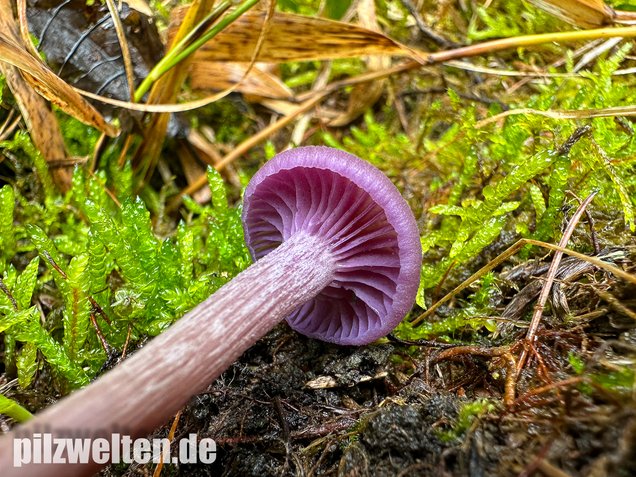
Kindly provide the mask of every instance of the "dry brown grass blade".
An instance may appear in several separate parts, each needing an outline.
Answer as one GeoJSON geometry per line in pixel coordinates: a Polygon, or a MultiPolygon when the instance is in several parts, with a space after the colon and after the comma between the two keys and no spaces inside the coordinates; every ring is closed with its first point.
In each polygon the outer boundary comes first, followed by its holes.
{"type": "MultiPolygon", "coordinates": [[[[163,114],[154,118],[149,127],[153,127],[156,131],[150,129],[152,136],[159,136],[150,142],[147,136],[136,156],[137,164],[141,161],[146,169],[146,178],[148,178],[159,155],[165,134],[168,119],[167,115],[163,114]],[[145,149],[148,143],[150,149],[145,149]]],[[[187,76],[188,72],[188,67],[193,59],[192,56],[177,65],[155,83],[151,91],[149,101],[153,99],[153,95],[158,98],[158,102],[164,102],[164,93],[170,96],[174,101],[181,85],[187,76]],[[164,88],[161,81],[167,79],[169,88],[164,88]]],[[[197,9],[183,21],[188,23],[185,28],[183,23],[178,31],[177,35],[172,41],[173,45],[190,32],[204,17],[213,4],[212,0],[202,0],[202,3],[193,3],[191,8],[197,4],[197,9]]],[[[269,0],[267,9],[264,13],[264,21],[257,33],[256,42],[248,62],[248,66],[245,76],[249,74],[263,45],[263,41],[268,31],[270,19],[274,12],[276,0],[269,0]]],[[[239,85],[236,84],[220,93],[221,97],[233,91],[239,85]]]]}
{"type": "Polygon", "coordinates": [[[598,109],[572,110],[539,110],[527,108],[516,109],[505,111],[477,122],[475,125],[476,128],[481,128],[489,124],[497,122],[509,116],[524,114],[525,115],[531,114],[556,119],[584,119],[604,117],[609,117],[624,116],[631,117],[636,116],[636,105],[630,105],[626,106],[621,106],[598,109]]]}
{"type": "Polygon", "coordinates": [[[153,104],[135,103],[128,101],[118,100],[96,94],[74,87],[75,91],[84,96],[104,103],[134,111],[153,113],[175,113],[195,110],[219,100],[231,93],[235,89],[229,90],[225,90],[215,94],[191,101],[174,103],[158,104],[153,104]]]}
{"type": "MultiPolygon", "coordinates": [[[[145,130],[144,137],[141,147],[137,150],[133,163],[137,166],[144,165],[146,175],[152,172],[162,148],[170,116],[164,113],[152,116],[145,130]]],[[[153,86],[148,96],[147,103],[152,104],[174,102],[188,73],[190,59],[186,59],[161,77],[153,86]]],[[[189,7],[179,28],[171,42],[173,46],[197,25],[214,4],[214,0],[195,0],[189,7]]]]}
{"type": "Polygon", "coordinates": [[[615,11],[601,0],[529,0],[530,3],[571,24],[586,28],[596,28],[614,23],[615,11]]]}
{"type": "MultiPolygon", "coordinates": [[[[357,57],[364,55],[393,55],[410,57],[420,62],[426,62],[428,58],[426,54],[415,51],[393,40],[382,34],[356,25],[320,18],[277,12],[271,18],[268,32],[256,61],[277,63],[289,61],[299,61],[357,57]]],[[[235,61],[250,62],[267,14],[261,10],[254,10],[247,13],[199,50],[195,56],[200,61],[235,61]]],[[[174,22],[178,24],[183,15],[183,9],[174,9],[174,22]]]]}
{"type": "MultiPolygon", "coordinates": [[[[230,153],[225,156],[214,166],[216,170],[220,170],[244,154],[250,149],[264,140],[293,121],[299,116],[310,110],[314,107],[332,91],[328,91],[308,99],[297,106],[295,110],[288,115],[271,124],[235,147],[230,153]]],[[[172,201],[168,208],[169,211],[175,210],[179,204],[183,195],[191,195],[203,187],[207,181],[206,175],[204,174],[190,184],[177,195],[172,201]]]]}
{"type": "Polygon", "coordinates": [[[109,10],[120,46],[121,51],[124,64],[126,78],[129,90],[129,97],[131,101],[134,101],[134,92],[135,84],[133,68],[130,52],[125,34],[119,14],[118,8],[115,4],[114,0],[105,0],[109,10]]]}
{"type": "MultiPolygon", "coordinates": [[[[292,109],[283,117],[258,132],[238,145],[215,165],[215,169],[220,170],[233,162],[252,148],[268,138],[273,134],[295,120],[300,116],[313,108],[330,94],[347,86],[351,86],[385,77],[398,73],[406,71],[418,66],[417,62],[408,61],[382,71],[370,72],[355,77],[337,81],[328,85],[321,91],[317,92],[311,91],[304,95],[299,95],[298,100],[303,101],[292,109]]],[[[183,195],[190,195],[197,191],[207,183],[206,175],[204,175],[181,191],[172,201],[168,208],[171,211],[176,209],[183,195]]]]}
{"type": "Polygon", "coordinates": [[[615,24],[636,24],[636,13],[634,12],[619,10],[615,10],[601,0],[528,0],[533,4],[538,7],[571,24],[586,28],[597,28],[603,26],[615,24]]]}
{"type": "MultiPolygon", "coordinates": [[[[62,192],[67,191],[71,183],[71,172],[67,169],[53,166],[67,162],[67,156],[62,135],[56,118],[46,101],[29,86],[23,78],[17,68],[8,64],[0,64],[0,70],[5,77],[8,85],[13,94],[34,144],[51,167],[51,175],[55,183],[62,192]]],[[[0,27],[5,34],[17,39],[19,35],[15,19],[12,14],[11,4],[9,0],[0,0],[0,27]]]]}
{"type": "Polygon", "coordinates": [[[533,245],[545,248],[556,252],[560,252],[587,262],[616,276],[630,283],[636,285],[636,276],[632,275],[609,263],[594,257],[582,254],[569,249],[548,243],[532,239],[520,239],[499,255],[464,281],[441,299],[430,306],[427,310],[411,321],[411,325],[415,326],[422,322],[432,315],[442,304],[446,303],[481,277],[495,268],[517,252],[523,247],[527,245],[533,245]]]}
{"type": "Polygon", "coordinates": [[[16,67],[6,64],[0,64],[0,71],[5,77],[7,83],[16,101],[22,117],[25,122],[33,143],[49,165],[51,175],[54,182],[61,192],[65,192],[70,188],[72,174],[68,168],[57,167],[69,162],[60,129],[56,117],[44,98],[35,92],[25,81],[16,67]]]}
{"type": "Polygon", "coordinates": [[[26,47],[27,51],[34,57],[39,57],[39,53],[37,49],[33,43],[30,35],[27,14],[27,0],[17,0],[17,12],[19,28],[19,32],[22,39],[22,45],[26,47]]]}
{"type": "Polygon", "coordinates": [[[199,90],[221,91],[237,85],[235,91],[248,95],[253,95],[265,98],[282,99],[290,99],[294,97],[294,93],[276,76],[256,65],[251,70],[247,76],[246,75],[250,64],[238,62],[222,62],[194,61],[191,66],[190,75],[192,89],[199,90]]]}
{"type": "MultiPolygon", "coordinates": [[[[548,271],[541,292],[534,309],[533,315],[528,328],[525,340],[525,344],[517,364],[517,376],[524,367],[532,343],[536,337],[536,333],[540,323],[545,306],[559,267],[563,254],[558,250],[554,255],[548,271]]],[[[581,217],[582,217],[588,205],[589,205],[598,192],[592,192],[588,197],[578,208],[570,220],[560,241],[559,246],[565,248],[568,244],[572,234],[581,217]]]]}
{"type": "MultiPolygon", "coordinates": [[[[101,114],[70,86],[56,75],[41,62],[39,58],[32,56],[21,42],[19,35],[12,35],[8,29],[3,27],[3,34],[0,38],[0,60],[20,69],[24,78],[38,93],[68,114],[83,122],[96,128],[110,136],[116,136],[118,132],[117,128],[107,123],[101,114]]],[[[4,12],[12,12],[11,6],[6,11],[3,5],[4,12]]]]}
{"type": "MultiPolygon", "coordinates": [[[[444,50],[429,54],[421,53],[419,58],[424,59],[430,64],[441,63],[445,64],[460,58],[466,58],[486,54],[490,54],[508,49],[538,45],[553,42],[568,42],[616,37],[631,38],[636,37],[636,27],[621,27],[579,31],[574,31],[513,37],[494,40],[449,50],[444,50]]],[[[175,112],[191,110],[211,103],[228,94],[232,90],[227,90],[211,97],[193,101],[188,103],[145,105],[112,99],[75,88],[81,94],[102,102],[131,110],[153,112],[175,112]]],[[[509,111],[483,121],[479,124],[485,125],[507,115],[527,113],[540,114],[550,117],[575,118],[584,117],[602,117],[620,115],[633,115],[636,111],[634,106],[609,108],[602,110],[566,111],[542,111],[523,109],[509,111]]],[[[409,60],[403,63],[384,71],[380,71],[377,76],[373,71],[370,75],[377,78],[414,69],[422,66],[421,61],[409,60]]],[[[631,69],[621,70],[621,74],[632,74],[631,69]]],[[[363,81],[369,81],[371,77],[366,77],[363,81]]],[[[299,95],[298,100],[306,100],[299,95]]],[[[356,83],[362,81],[354,80],[356,83]]]]}
{"type": "MultiPolygon", "coordinates": [[[[358,85],[353,88],[348,101],[347,110],[331,120],[328,124],[332,127],[341,127],[347,125],[356,119],[376,103],[384,91],[387,79],[380,79],[375,81],[358,85]]],[[[378,26],[375,8],[375,4],[373,0],[361,0],[357,6],[358,18],[361,25],[371,31],[379,31],[378,26]]],[[[385,56],[376,56],[365,57],[368,71],[374,71],[383,70],[389,67],[391,59],[385,56]]]]}

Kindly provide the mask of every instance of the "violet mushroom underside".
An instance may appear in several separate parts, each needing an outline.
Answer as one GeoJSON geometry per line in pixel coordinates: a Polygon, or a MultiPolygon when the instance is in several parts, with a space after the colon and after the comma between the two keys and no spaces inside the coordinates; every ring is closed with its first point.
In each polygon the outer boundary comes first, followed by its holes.
{"type": "Polygon", "coordinates": [[[346,152],[323,146],[308,146],[281,152],[255,174],[245,192],[243,217],[247,245],[254,259],[261,258],[298,231],[322,237],[331,248],[337,261],[337,268],[334,281],[314,299],[286,318],[291,327],[302,334],[325,341],[348,345],[364,345],[384,336],[398,324],[413,306],[419,282],[421,263],[421,247],[418,229],[413,214],[395,186],[384,174],[370,164],[346,152]]]}

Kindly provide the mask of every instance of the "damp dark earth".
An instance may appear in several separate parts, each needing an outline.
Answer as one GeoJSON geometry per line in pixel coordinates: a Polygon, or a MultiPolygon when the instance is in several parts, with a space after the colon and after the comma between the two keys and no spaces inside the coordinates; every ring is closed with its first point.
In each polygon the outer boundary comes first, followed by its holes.
{"type": "Polygon", "coordinates": [[[31,475],[174,476],[463,476],[628,477],[636,473],[636,2],[620,0],[434,1],[422,0],[312,0],[168,1],[0,0],[0,475],[20,475],[12,460],[11,440],[46,425],[102,438],[115,432],[167,440],[176,459],[179,442],[194,436],[215,441],[214,462],[118,463],[91,458],[77,466],[24,463],[31,475]]]}
{"type": "MultiPolygon", "coordinates": [[[[634,345],[634,331],[624,331],[633,325],[615,313],[589,323],[589,331],[585,333],[559,328],[543,333],[542,353],[556,384],[541,390],[525,386],[511,408],[502,406],[503,378],[494,378],[502,363],[469,354],[451,362],[435,364],[435,348],[389,343],[359,349],[335,347],[297,336],[282,324],[248,352],[205,392],[196,396],[182,412],[176,439],[193,432],[214,438],[217,443],[217,461],[211,466],[184,465],[169,475],[450,475],[555,475],[554,467],[570,475],[633,475],[635,461],[636,417],[630,390],[620,398],[603,389],[603,384],[584,386],[568,383],[567,349],[575,349],[586,339],[592,355],[603,354],[603,362],[621,361],[634,345]]],[[[102,475],[138,475],[112,468],[102,475]]],[[[168,435],[168,426],[154,436],[168,435]]],[[[602,365],[595,366],[597,372],[603,372],[602,365]]]]}

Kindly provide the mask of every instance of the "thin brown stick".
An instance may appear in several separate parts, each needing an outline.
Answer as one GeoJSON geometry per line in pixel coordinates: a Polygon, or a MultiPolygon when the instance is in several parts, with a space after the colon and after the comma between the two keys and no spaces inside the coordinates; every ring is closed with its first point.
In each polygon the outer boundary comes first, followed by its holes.
{"type": "Polygon", "coordinates": [[[430,63],[438,63],[456,59],[477,56],[487,53],[492,53],[513,48],[532,46],[548,43],[557,42],[571,42],[601,38],[605,39],[617,37],[631,38],[636,36],[636,27],[621,27],[617,28],[607,28],[572,31],[518,36],[487,41],[473,45],[432,53],[422,57],[430,63]]]}
{"type": "Polygon", "coordinates": [[[475,128],[479,129],[485,126],[496,122],[509,116],[525,114],[524,115],[532,114],[553,119],[584,119],[606,117],[627,116],[631,117],[636,116],[636,106],[631,105],[619,106],[597,109],[565,110],[540,110],[529,108],[512,109],[486,118],[475,123],[475,128]]]}
{"type": "Polygon", "coordinates": [[[118,10],[113,0],[106,0],[106,3],[113,21],[114,28],[117,36],[121,51],[123,60],[125,73],[129,90],[129,97],[131,102],[134,102],[135,85],[134,72],[128,44],[118,10]]]}
{"type": "MultiPolygon", "coordinates": [[[[168,437],[169,442],[173,442],[176,431],[182,412],[180,409],[176,414],[172,424],[169,432],[168,437]]],[[[153,477],[160,477],[162,469],[164,464],[163,459],[163,453],[160,457],[160,461],[155,469],[153,473],[153,477]]]]}
{"type": "Polygon", "coordinates": [[[17,0],[17,9],[19,30],[25,47],[34,57],[39,57],[39,53],[35,47],[30,36],[28,25],[27,12],[27,7],[26,0],[17,0]]]}
{"type": "Polygon", "coordinates": [[[121,359],[123,360],[126,356],[132,333],[132,324],[129,324],[128,327],[126,338],[122,351],[121,359]]]}
{"type": "MultiPolygon", "coordinates": [[[[215,169],[219,170],[232,162],[245,153],[254,146],[267,139],[270,135],[284,127],[300,115],[306,112],[312,108],[328,95],[330,91],[315,96],[302,103],[290,114],[278,120],[241,143],[215,165],[215,169]]],[[[207,175],[203,174],[201,177],[193,182],[179,193],[168,206],[168,211],[175,210],[178,206],[183,195],[190,195],[202,188],[207,182],[207,175]]]]}
{"type": "Polygon", "coordinates": [[[553,383],[533,389],[526,393],[518,397],[514,403],[515,407],[535,396],[542,394],[564,387],[568,387],[579,383],[584,381],[584,378],[578,376],[576,377],[568,378],[558,382],[553,383]]]}
{"type": "Polygon", "coordinates": [[[489,348],[485,347],[468,345],[470,346],[459,346],[441,351],[435,358],[433,362],[435,363],[458,356],[465,355],[474,355],[488,357],[500,357],[504,359],[506,363],[506,375],[504,397],[504,405],[511,406],[515,400],[516,378],[516,364],[515,359],[508,346],[494,347],[489,348]]]}
{"type": "MultiPolygon", "coordinates": [[[[588,226],[590,230],[590,239],[596,255],[599,255],[601,251],[600,245],[599,245],[595,230],[595,224],[594,220],[589,211],[589,210],[585,209],[586,218],[588,222],[588,226]]],[[[582,200],[573,192],[568,190],[566,192],[577,200],[579,204],[582,204],[582,200]]]]}
{"type": "Polygon", "coordinates": [[[9,111],[9,112],[5,121],[0,127],[0,141],[4,141],[11,135],[22,119],[21,117],[15,117],[15,110],[13,109],[9,111]]]}
{"type": "MultiPolygon", "coordinates": [[[[529,352],[529,345],[535,341],[536,333],[542,317],[543,311],[563,256],[563,252],[557,251],[554,255],[546,276],[540,295],[534,309],[532,318],[526,334],[524,347],[517,363],[517,373],[520,373],[524,366],[529,352]]],[[[572,234],[585,210],[595,197],[598,192],[593,192],[581,203],[570,220],[559,243],[559,246],[565,248],[570,240],[572,234]]]]}
{"type": "Polygon", "coordinates": [[[412,325],[416,325],[423,321],[433,314],[440,306],[448,301],[465,289],[482,276],[495,268],[526,245],[533,245],[555,251],[561,252],[567,255],[575,257],[588,262],[621,278],[628,282],[636,285],[636,276],[630,274],[602,260],[556,245],[532,239],[522,238],[515,243],[490,262],[476,272],[437,302],[430,306],[427,310],[412,321],[412,325]]]}
{"type": "Polygon", "coordinates": [[[630,283],[636,285],[636,276],[630,274],[617,267],[595,257],[592,257],[563,247],[532,239],[521,239],[527,244],[543,247],[555,251],[560,251],[566,254],[583,260],[611,273],[616,276],[621,278],[630,283]]]}
{"type": "Polygon", "coordinates": [[[109,346],[96,320],[95,315],[94,313],[90,313],[90,319],[91,323],[94,328],[99,341],[102,347],[107,355],[109,354],[109,346]]]}
{"type": "Polygon", "coordinates": [[[424,321],[436,311],[441,305],[445,303],[465,289],[482,276],[495,268],[505,261],[526,244],[521,239],[472,275],[450,292],[445,295],[444,297],[433,304],[423,313],[411,321],[412,326],[415,326],[424,321]]]}

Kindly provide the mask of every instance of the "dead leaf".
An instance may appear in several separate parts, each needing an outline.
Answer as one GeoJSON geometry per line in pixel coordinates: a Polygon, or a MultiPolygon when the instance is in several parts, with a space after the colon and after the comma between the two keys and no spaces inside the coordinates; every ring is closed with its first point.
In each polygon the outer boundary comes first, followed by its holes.
{"type": "Polygon", "coordinates": [[[245,75],[249,67],[249,63],[233,62],[223,62],[193,61],[190,72],[192,89],[219,91],[229,88],[234,84],[239,83],[235,91],[244,94],[273,99],[293,99],[294,93],[277,77],[258,65],[254,66],[246,77],[245,75]]]}
{"type": "Polygon", "coordinates": [[[69,169],[61,168],[62,164],[68,163],[68,159],[57,120],[46,101],[29,86],[20,74],[19,69],[7,64],[0,64],[0,70],[4,76],[20,110],[22,117],[25,122],[33,143],[49,165],[51,175],[55,183],[61,192],[65,192],[70,188],[72,175],[69,169]]]}
{"type": "MultiPolygon", "coordinates": [[[[169,114],[163,113],[152,116],[144,132],[144,141],[136,153],[133,162],[136,167],[144,166],[146,176],[151,174],[158,159],[165,137],[170,116],[169,114]]],[[[174,67],[155,82],[148,96],[147,104],[170,103],[175,101],[181,86],[186,79],[191,58],[189,58],[174,67]]],[[[181,23],[170,43],[172,47],[190,32],[204,17],[214,4],[214,0],[195,0],[184,12],[183,24],[181,23]]]]}
{"type": "MultiPolygon", "coordinates": [[[[276,12],[271,18],[267,34],[256,60],[260,62],[280,63],[290,61],[303,61],[358,57],[362,55],[393,55],[410,57],[420,62],[426,62],[428,58],[427,54],[411,49],[378,32],[347,23],[324,19],[280,12],[276,12]]],[[[198,61],[229,61],[250,62],[267,14],[261,10],[252,10],[243,15],[235,22],[200,49],[195,55],[198,61]]],[[[183,15],[183,9],[175,9],[173,20],[178,25],[183,15]]],[[[171,35],[176,30],[172,28],[171,35]]]]}
{"type": "MultiPolygon", "coordinates": [[[[21,22],[21,31],[23,39],[31,34],[37,38],[39,51],[31,54],[37,56],[43,54],[50,69],[73,87],[121,100],[130,100],[132,87],[147,76],[152,67],[162,58],[164,46],[152,20],[122,2],[120,9],[112,15],[109,11],[116,2],[109,0],[109,8],[100,1],[89,5],[83,0],[29,0],[28,9],[24,0],[18,0],[18,10],[21,22]]],[[[130,131],[140,122],[140,115],[94,100],[93,105],[106,118],[117,117],[123,131],[130,131]]]]}
{"type": "MultiPolygon", "coordinates": [[[[69,169],[54,167],[68,161],[63,139],[56,117],[47,102],[28,85],[17,68],[5,63],[1,63],[0,68],[15,99],[24,121],[34,144],[51,167],[51,174],[55,183],[63,193],[70,188],[71,181],[71,173],[69,169]]],[[[12,13],[10,0],[0,0],[0,26],[5,33],[17,39],[19,35],[16,23],[12,13]]]]}
{"type": "MultiPolygon", "coordinates": [[[[384,91],[387,81],[385,78],[374,81],[358,85],[353,88],[349,97],[347,110],[329,122],[329,126],[334,127],[341,127],[349,124],[360,116],[377,102],[384,91]]],[[[361,0],[357,8],[359,20],[364,27],[374,31],[379,31],[375,9],[375,4],[373,0],[361,0]]],[[[383,56],[370,56],[365,59],[368,71],[377,71],[387,69],[390,65],[390,59],[383,56]]]]}
{"type": "Polygon", "coordinates": [[[585,28],[596,28],[614,23],[615,15],[614,10],[607,5],[601,0],[529,0],[531,4],[571,24],[585,28]]]}
{"type": "Polygon", "coordinates": [[[316,378],[305,383],[305,387],[311,389],[325,389],[334,388],[338,386],[336,379],[330,376],[320,376],[316,378]]]}
{"type": "Polygon", "coordinates": [[[3,27],[3,34],[0,38],[0,60],[20,69],[25,80],[40,94],[65,112],[81,121],[94,127],[112,137],[118,134],[118,129],[107,123],[101,114],[100,114],[72,88],[43,64],[40,59],[32,56],[22,45],[19,37],[14,37],[3,27]]]}

